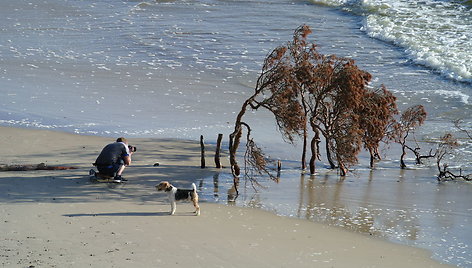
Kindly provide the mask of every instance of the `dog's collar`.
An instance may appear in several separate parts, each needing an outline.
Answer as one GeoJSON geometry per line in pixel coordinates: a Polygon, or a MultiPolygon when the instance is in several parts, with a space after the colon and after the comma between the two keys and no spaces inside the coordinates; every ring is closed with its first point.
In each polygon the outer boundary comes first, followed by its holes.
{"type": "Polygon", "coordinates": [[[172,190],[173,186],[171,185],[165,189],[165,192],[168,192],[172,190]]]}

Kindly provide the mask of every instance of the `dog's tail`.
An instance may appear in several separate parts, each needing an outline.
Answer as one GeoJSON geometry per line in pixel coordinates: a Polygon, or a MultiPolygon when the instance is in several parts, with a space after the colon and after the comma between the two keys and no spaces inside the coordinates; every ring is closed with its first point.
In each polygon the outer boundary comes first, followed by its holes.
{"type": "Polygon", "coordinates": [[[192,188],[195,193],[197,192],[197,188],[195,184],[196,183],[192,183],[192,188]]]}

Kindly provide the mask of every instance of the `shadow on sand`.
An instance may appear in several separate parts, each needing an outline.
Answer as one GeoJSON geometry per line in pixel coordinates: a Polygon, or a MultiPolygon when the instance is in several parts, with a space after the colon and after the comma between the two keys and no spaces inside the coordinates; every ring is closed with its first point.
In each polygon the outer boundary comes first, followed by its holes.
{"type": "Polygon", "coordinates": [[[65,214],[62,216],[71,217],[86,217],[107,216],[169,216],[169,212],[116,212],[112,213],[87,213],[69,214],[65,214]]]}

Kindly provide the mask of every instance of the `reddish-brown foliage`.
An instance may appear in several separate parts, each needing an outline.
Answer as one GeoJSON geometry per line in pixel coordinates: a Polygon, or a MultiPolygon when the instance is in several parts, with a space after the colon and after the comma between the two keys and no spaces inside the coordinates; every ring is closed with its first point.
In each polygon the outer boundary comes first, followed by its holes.
{"type": "MultiPolygon", "coordinates": [[[[238,177],[239,168],[235,159],[236,150],[239,145],[243,125],[250,131],[250,127],[241,120],[248,107],[256,110],[262,107],[274,114],[278,128],[285,140],[293,143],[297,137],[302,137],[304,146],[302,156],[302,167],[304,167],[308,133],[307,127],[310,126],[314,134],[311,144],[312,157],[310,161],[310,171],[314,174],[316,160],[320,154],[319,146],[321,134],[325,139],[327,157],[333,169],[337,165],[341,170],[341,175],[345,175],[348,166],[357,163],[357,156],[363,146],[372,152],[376,152],[380,142],[385,135],[387,126],[392,123],[393,116],[396,112],[395,97],[384,87],[378,90],[369,90],[367,86],[372,77],[369,73],[358,68],[353,60],[334,56],[326,56],[319,53],[315,44],[310,43],[306,40],[312,30],[307,26],[303,25],[294,31],[293,40],[286,45],[274,49],[266,58],[260,75],[257,81],[254,94],[244,102],[241,110],[236,119],[235,130],[230,136],[230,161],[233,168],[233,173],[238,177]]],[[[248,135],[248,141],[252,141],[248,135]]]]}
{"type": "Polygon", "coordinates": [[[360,120],[360,127],[364,130],[363,139],[364,148],[369,151],[371,157],[370,162],[370,166],[373,167],[375,159],[380,160],[380,154],[378,153],[378,149],[382,140],[388,141],[386,134],[389,128],[394,125],[396,121],[394,117],[398,112],[396,104],[396,97],[382,85],[378,90],[368,90],[364,98],[364,103],[360,106],[360,110],[356,112],[361,115],[360,120]]]}

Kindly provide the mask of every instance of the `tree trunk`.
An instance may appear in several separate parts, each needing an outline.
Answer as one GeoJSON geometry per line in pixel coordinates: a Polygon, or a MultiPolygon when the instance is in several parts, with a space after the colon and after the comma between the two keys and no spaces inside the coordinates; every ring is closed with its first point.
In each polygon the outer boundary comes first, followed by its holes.
{"type": "Polygon", "coordinates": [[[307,131],[305,127],[303,135],[303,144],[302,153],[301,166],[302,170],[305,170],[306,168],[306,161],[307,143],[307,131]]]}
{"type": "Polygon", "coordinates": [[[252,99],[256,94],[244,102],[241,109],[236,118],[234,131],[230,135],[229,151],[230,157],[230,163],[232,172],[234,177],[239,177],[240,173],[240,169],[236,159],[236,155],[238,147],[239,147],[240,141],[242,134],[242,126],[244,123],[243,124],[242,119],[247,109],[248,104],[249,106],[252,99]]]}
{"type": "Polygon", "coordinates": [[[406,167],[404,160],[405,154],[406,156],[406,152],[405,148],[406,148],[404,144],[402,144],[402,152],[400,160],[400,165],[401,169],[405,169],[406,167]]]}
{"type": "Polygon", "coordinates": [[[370,147],[369,149],[370,159],[370,168],[373,169],[374,167],[375,156],[373,151],[370,147]]]}
{"type": "Polygon", "coordinates": [[[319,131],[315,128],[313,128],[315,135],[312,139],[311,142],[311,148],[312,156],[311,156],[309,165],[310,167],[310,174],[313,175],[315,174],[315,170],[316,160],[318,158],[319,152],[319,141],[320,143],[319,131]]]}
{"type": "Polygon", "coordinates": [[[380,161],[381,159],[382,161],[382,157],[380,155],[378,147],[379,146],[375,147],[374,151],[374,155],[376,159],[380,161]]]}
{"type": "Polygon", "coordinates": [[[239,146],[240,140],[242,134],[242,130],[240,124],[238,128],[237,126],[237,130],[231,134],[230,135],[230,142],[229,146],[230,158],[230,163],[233,176],[238,177],[239,177],[240,173],[240,169],[236,159],[236,153],[239,146]]]}
{"type": "Polygon", "coordinates": [[[315,138],[312,138],[311,143],[311,150],[312,154],[311,156],[309,165],[310,169],[310,174],[313,175],[315,174],[315,165],[317,153],[316,147],[316,143],[315,138]]]}
{"type": "Polygon", "coordinates": [[[217,142],[216,146],[215,159],[215,164],[216,168],[221,168],[220,155],[221,148],[221,144],[223,136],[223,134],[218,134],[217,142]]]}
{"type": "Polygon", "coordinates": [[[336,164],[335,166],[333,159],[332,161],[332,157],[329,146],[329,142],[327,138],[326,140],[326,146],[325,144],[326,149],[327,159],[330,165],[331,170],[336,168],[336,164]]]}
{"type": "Polygon", "coordinates": [[[347,173],[347,169],[343,163],[341,162],[339,162],[339,164],[340,176],[345,177],[347,173]]]}

